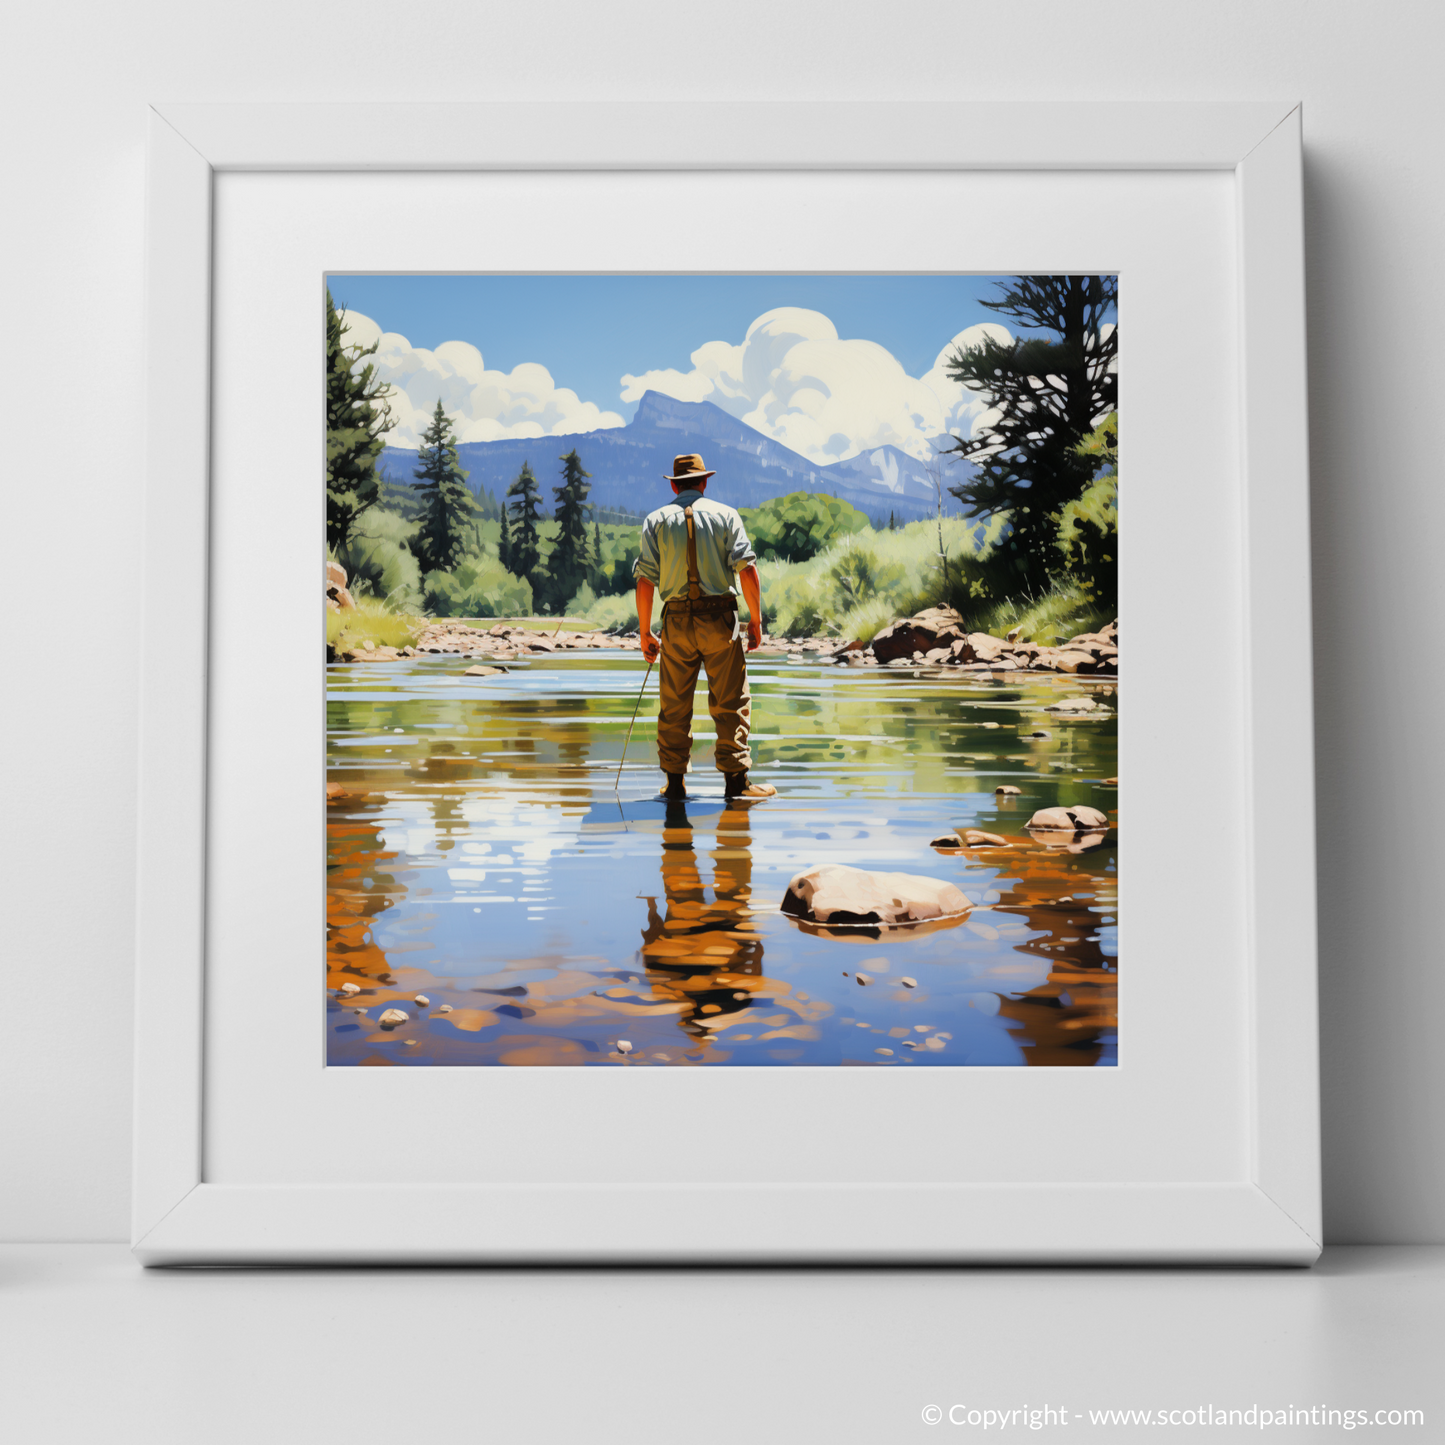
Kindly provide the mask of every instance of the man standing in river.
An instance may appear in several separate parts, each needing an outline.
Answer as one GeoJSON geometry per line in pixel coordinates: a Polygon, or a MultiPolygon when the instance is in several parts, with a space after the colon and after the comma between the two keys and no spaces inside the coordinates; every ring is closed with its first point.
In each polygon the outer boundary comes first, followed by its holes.
{"type": "Polygon", "coordinates": [[[676,500],[650,513],[643,523],[636,574],[636,602],[643,655],[650,664],[660,656],[659,763],[668,780],[662,794],[668,801],[686,798],[685,775],[691,759],[693,696],[699,670],[705,668],[709,686],[709,708],[716,730],[715,760],[725,779],[725,798],[755,799],[776,795],[775,787],[749,781],[750,696],[738,606],[737,583],[748,605],[747,652],[761,643],[761,595],[754,554],[738,511],[703,495],[712,472],[697,453],[676,456],[670,481],[676,500]],[[663,601],[662,638],[651,630],[654,595],[660,589],[663,601]]]}

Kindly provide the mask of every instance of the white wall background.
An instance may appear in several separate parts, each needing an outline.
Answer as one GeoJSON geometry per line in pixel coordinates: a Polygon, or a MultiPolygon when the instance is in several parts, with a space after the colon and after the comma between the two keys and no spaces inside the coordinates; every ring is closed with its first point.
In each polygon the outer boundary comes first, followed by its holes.
{"type": "MultiPolygon", "coordinates": [[[[128,1229],[137,576],[142,484],[142,205],[146,103],[155,100],[795,99],[1302,99],[1305,118],[1316,601],[1326,1213],[1331,1242],[1445,1241],[1445,1077],[1439,935],[1442,679],[1439,663],[1445,305],[1439,265],[1445,249],[1444,11],[1424,0],[1112,0],[1034,0],[1010,7],[970,0],[730,1],[705,7],[646,0],[533,0],[527,5],[256,0],[244,7],[203,7],[171,0],[7,6],[7,83],[1,92],[0,377],[6,613],[0,949],[0,1240],[120,1239],[128,1229]]],[[[1179,628],[1205,632],[1205,614],[1187,612],[1179,628]]]]}

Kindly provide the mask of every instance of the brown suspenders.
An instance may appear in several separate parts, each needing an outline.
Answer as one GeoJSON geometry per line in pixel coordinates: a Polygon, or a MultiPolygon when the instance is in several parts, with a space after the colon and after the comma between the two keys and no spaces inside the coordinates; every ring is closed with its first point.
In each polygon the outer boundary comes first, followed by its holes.
{"type": "Polygon", "coordinates": [[[693,509],[690,505],[684,508],[687,531],[687,546],[686,550],[688,585],[687,602],[680,598],[664,603],[663,614],[665,618],[669,609],[682,610],[685,606],[687,611],[694,614],[707,614],[737,611],[737,598],[731,593],[708,595],[703,592],[699,569],[693,509]]]}
{"type": "Polygon", "coordinates": [[[698,564],[693,508],[689,504],[684,510],[688,535],[687,550],[688,594],[690,600],[695,601],[703,597],[698,564]]]}

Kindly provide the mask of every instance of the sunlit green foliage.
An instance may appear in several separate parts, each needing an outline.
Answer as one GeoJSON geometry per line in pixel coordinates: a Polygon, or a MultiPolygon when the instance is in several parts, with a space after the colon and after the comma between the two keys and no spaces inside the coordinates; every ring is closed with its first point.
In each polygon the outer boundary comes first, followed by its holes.
{"type": "MultiPolygon", "coordinates": [[[[944,588],[939,565],[937,520],[912,523],[860,537],[849,534],[804,563],[760,562],[765,622],[773,633],[799,635],[807,631],[854,637],[871,622],[875,629],[893,618],[941,600],[944,588]],[[876,623],[875,615],[885,612],[889,615],[876,623]]],[[[986,526],[946,517],[941,525],[950,560],[985,549],[1002,528],[1002,522],[986,526]]]]}
{"type": "Polygon", "coordinates": [[[870,528],[869,518],[849,503],[837,498],[799,491],[769,501],[758,508],[741,510],[745,528],[759,558],[795,562],[804,561],[818,554],[838,538],[870,528]]]}
{"type": "Polygon", "coordinates": [[[1056,543],[1068,575],[1079,583],[1102,607],[1111,607],[1117,599],[1118,488],[1118,415],[1114,412],[1079,445],[1079,455],[1101,461],[1108,467],[1080,495],[1061,509],[1056,543]]]}
{"type": "Polygon", "coordinates": [[[427,610],[434,615],[456,617],[494,617],[530,613],[533,606],[533,589],[529,580],[517,577],[504,568],[496,556],[467,556],[453,571],[428,573],[425,578],[425,602],[427,610]]]}
{"type": "Polygon", "coordinates": [[[364,595],[356,599],[355,609],[327,612],[327,642],[339,651],[360,647],[364,644],[401,648],[414,644],[425,622],[422,617],[399,608],[383,599],[364,595]]]}
{"type": "Polygon", "coordinates": [[[367,597],[389,602],[398,611],[418,611],[422,608],[421,568],[410,543],[417,526],[397,513],[377,507],[370,510],[352,530],[349,540],[329,554],[347,570],[349,590],[356,599],[367,597]]]}

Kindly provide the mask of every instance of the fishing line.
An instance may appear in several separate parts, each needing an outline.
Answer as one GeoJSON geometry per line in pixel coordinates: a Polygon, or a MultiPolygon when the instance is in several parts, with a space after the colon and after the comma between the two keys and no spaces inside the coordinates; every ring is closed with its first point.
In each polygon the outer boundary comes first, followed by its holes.
{"type": "Polygon", "coordinates": [[[620,780],[627,750],[636,720],[654,662],[649,660],[647,669],[625,740],[615,782],[614,791],[620,793],[620,780]]]}

